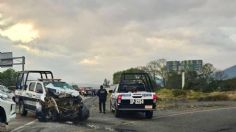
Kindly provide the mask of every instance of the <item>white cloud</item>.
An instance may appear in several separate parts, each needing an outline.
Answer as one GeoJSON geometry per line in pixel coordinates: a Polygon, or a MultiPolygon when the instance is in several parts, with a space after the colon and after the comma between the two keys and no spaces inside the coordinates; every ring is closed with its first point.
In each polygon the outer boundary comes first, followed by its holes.
{"type": "Polygon", "coordinates": [[[83,59],[78,63],[81,64],[90,65],[94,65],[98,64],[98,61],[99,57],[97,56],[92,57],[94,58],[87,58],[83,59]]]}
{"type": "MultiPolygon", "coordinates": [[[[97,1],[89,0],[83,0],[57,1],[59,2],[45,0],[35,1],[27,0],[25,3],[20,0],[4,0],[0,5],[0,13],[3,15],[0,19],[0,33],[3,39],[9,39],[14,47],[7,48],[17,53],[26,54],[30,64],[26,64],[28,68],[51,69],[64,78],[72,81],[89,82],[100,82],[106,77],[111,77],[113,72],[134,66],[144,65],[149,61],[159,58],[165,58],[173,60],[184,59],[203,59],[222,69],[235,64],[234,58],[230,56],[236,56],[235,31],[234,27],[236,27],[235,10],[236,3],[232,0],[227,1],[215,0],[190,0],[186,1],[164,0],[152,0],[148,1],[138,0],[128,0],[124,1],[110,0],[97,1]]],[[[0,45],[0,49],[6,49],[6,45],[0,45]]]]}
{"type": "Polygon", "coordinates": [[[1,30],[0,28],[0,35],[4,37],[6,37],[13,41],[14,42],[28,43],[38,38],[39,38],[39,33],[38,31],[34,29],[33,25],[28,23],[18,23],[16,24],[15,24],[11,26],[4,30],[1,30]]]}

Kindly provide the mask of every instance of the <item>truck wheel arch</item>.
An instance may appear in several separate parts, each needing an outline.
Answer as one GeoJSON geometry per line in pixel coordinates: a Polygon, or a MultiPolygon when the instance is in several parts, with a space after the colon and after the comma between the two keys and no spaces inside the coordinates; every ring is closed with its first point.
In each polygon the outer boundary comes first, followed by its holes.
{"type": "Polygon", "coordinates": [[[6,123],[6,114],[4,109],[2,109],[4,108],[0,106],[0,115],[4,115],[2,117],[4,118],[1,119],[0,117],[0,122],[5,123],[6,123]]]}

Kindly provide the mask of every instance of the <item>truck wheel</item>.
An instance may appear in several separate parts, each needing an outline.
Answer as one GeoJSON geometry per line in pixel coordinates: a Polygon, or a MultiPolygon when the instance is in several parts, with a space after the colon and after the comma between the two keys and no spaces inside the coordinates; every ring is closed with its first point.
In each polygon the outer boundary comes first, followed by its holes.
{"type": "Polygon", "coordinates": [[[147,119],[151,119],[153,116],[153,111],[147,111],[145,112],[145,116],[147,119]]]}
{"type": "Polygon", "coordinates": [[[27,111],[25,109],[24,102],[22,101],[20,101],[19,106],[19,111],[21,115],[22,116],[26,116],[27,115],[27,111]]]}
{"type": "Polygon", "coordinates": [[[4,117],[1,116],[0,119],[0,123],[5,123],[5,121],[4,117]]]}
{"type": "Polygon", "coordinates": [[[115,109],[115,117],[119,118],[120,117],[121,113],[119,110],[115,109]]]}
{"type": "Polygon", "coordinates": [[[48,121],[45,114],[41,111],[36,111],[36,116],[39,122],[47,122],[48,121]]]}
{"type": "Polygon", "coordinates": [[[0,116],[1,114],[0,119],[0,123],[5,123],[6,121],[6,117],[4,109],[0,106],[0,116]]]}

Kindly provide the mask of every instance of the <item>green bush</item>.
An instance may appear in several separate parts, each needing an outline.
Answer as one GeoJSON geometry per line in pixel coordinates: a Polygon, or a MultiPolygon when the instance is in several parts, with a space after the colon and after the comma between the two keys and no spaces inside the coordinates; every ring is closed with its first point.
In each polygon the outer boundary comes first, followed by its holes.
{"type": "Polygon", "coordinates": [[[188,93],[184,90],[176,89],[172,91],[173,96],[176,97],[185,97],[187,94],[188,93]]]}

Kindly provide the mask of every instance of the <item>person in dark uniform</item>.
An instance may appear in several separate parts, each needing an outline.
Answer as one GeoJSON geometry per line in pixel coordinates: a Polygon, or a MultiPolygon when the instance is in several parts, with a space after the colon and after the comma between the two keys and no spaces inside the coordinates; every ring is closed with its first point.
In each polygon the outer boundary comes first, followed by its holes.
{"type": "Polygon", "coordinates": [[[106,106],[107,93],[106,88],[105,90],[101,84],[99,91],[98,89],[97,95],[99,98],[99,109],[101,114],[102,112],[105,114],[106,108],[105,110],[106,106]],[[102,105],[103,107],[103,111],[102,110],[102,105]]]}

